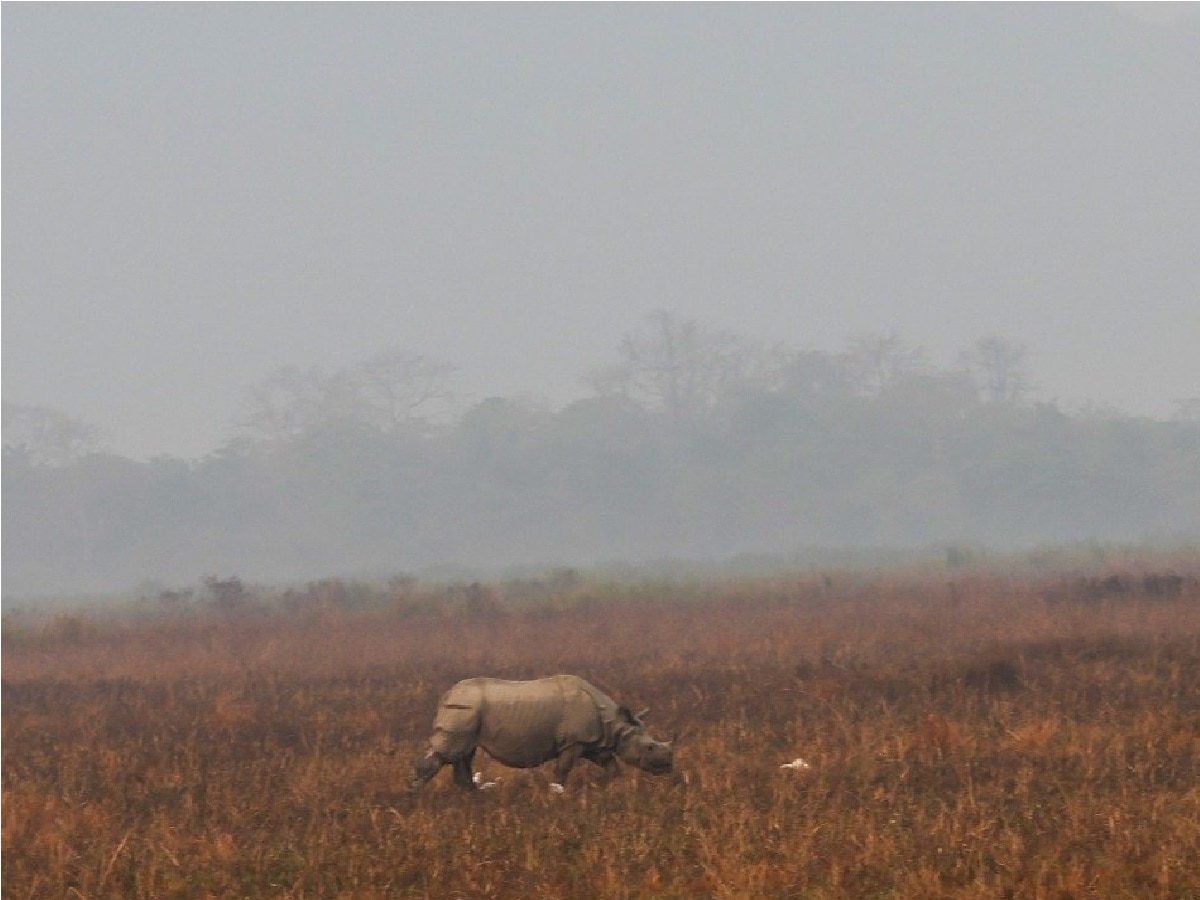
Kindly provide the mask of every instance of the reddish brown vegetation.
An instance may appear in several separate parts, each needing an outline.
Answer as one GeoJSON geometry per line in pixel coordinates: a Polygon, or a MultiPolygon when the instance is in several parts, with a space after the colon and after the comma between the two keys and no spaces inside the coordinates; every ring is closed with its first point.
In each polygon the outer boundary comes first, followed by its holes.
{"type": "Polygon", "coordinates": [[[128,617],[73,616],[5,624],[3,664],[3,892],[5,897],[921,897],[1196,897],[1200,892],[1200,595],[1196,559],[1173,560],[1171,571],[1100,572],[1069,576],[905,574],[808,576],[710,585],[605,586],[583,581],[474,588],[438,598],[409,583],[359,600],[333,582],[266,602],[249,590],[204,611],[163,608],[128,617]],[[445,774],[418,797],[404,791],[441,691],[465,675],[528,677],[560,671],[579,673],[632,706],[649,706],[662,733],[683,727],[676,777],[624,776],[605,784],[598,769],[584,767],[563,797],[547,792],[548,773],[512,771],[480,761],[501,787],[474,798],[455,791],[445,774]],[[799,755],[813,764],[807,771],[778,768],[799,755]]]}

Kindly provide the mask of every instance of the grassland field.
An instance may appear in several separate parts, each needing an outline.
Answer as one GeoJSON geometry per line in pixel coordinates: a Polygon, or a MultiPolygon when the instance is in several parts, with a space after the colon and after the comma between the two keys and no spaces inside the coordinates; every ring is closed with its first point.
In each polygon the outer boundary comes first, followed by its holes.
{"type": "Polygon", "coordinates": [[[333,580],[277,592],[214,580],[203,595],[164,594],[117,610],[6,614],[3,631],[3,898],[998,898],[1200,898],[1200,552],[1152,558],[1118,557],[1057,570],[972,566],[814,572],[731,580],[609,581],[573,575],[448,587],[401,579],[373,588],[333,580]],[[673,776],[653,777],[627,769],[613,781],[588,763],[576,767],[564,795],[550,793],[551,769],[508,770],[480,754],[476,766],[499,786],[474,796],[452,787],[448,769],[419,795],[406,790],[441,692],[466,676],[534,677],[557,672],[579,673],[633,708],[647,707],[658,735],[682,729],[673,776]],[[799,756],[811,769],[780,769],[799,756]]]}

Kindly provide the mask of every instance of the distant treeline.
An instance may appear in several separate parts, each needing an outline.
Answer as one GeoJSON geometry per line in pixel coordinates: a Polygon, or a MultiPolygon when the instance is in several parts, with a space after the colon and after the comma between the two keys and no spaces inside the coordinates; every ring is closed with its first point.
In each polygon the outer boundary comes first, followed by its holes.
{"type": "Polygon", "coordinates": [[[619,364],[589,376],[590,395],[559,409],[492,397],[455,414],[443,381],[450,368],[397,351],[342,373],[282,371],[252,391],[236,432],[221,450],[199,461],[164,458],[141,462],[87,449],[87,435],[25,408],[22,427],[6,425],[3,474],[3,576],[6,595],[126,589],[148,579],[187,584],[208,573],[259,579],[388,574],[451,563],[491,566],[530,563],[581,565],[602,561],[788,552],[807,546],[916,546],[941,541],[1015,545],[1046,541],[1168,539],[1200,535],[1200,423],[1189,417],[1158,421],[1109,413],[1072,413],[1028,399],[1022,349],[995,337],[978,342],[953,369],[937,369],[892,337],[859,340],[844,353],[789,352],[709,331],[662,313],[621,345],[619,364]]]}

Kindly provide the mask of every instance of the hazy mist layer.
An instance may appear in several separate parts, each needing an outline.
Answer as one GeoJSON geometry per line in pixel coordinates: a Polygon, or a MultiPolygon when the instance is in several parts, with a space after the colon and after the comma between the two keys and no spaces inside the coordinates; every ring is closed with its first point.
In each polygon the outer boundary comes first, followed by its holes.
{"type": "Polygon", "coordinates": [[[983,334],[1000,333],[1027,344],[1042,396],[1071,403],[1086,399],[1163,417],[1183,398],[1200,396],[1200,102],[1200,14],[1166,8],[1151,16],[1127,5],[883,6],[32,5],[6,5],[3,34],[3,389],[6,400],[54,407],[106,427],[118,453],[202,455],[223,441],[243,390],[280,365],[339,367],[394,345],[457,365],[457,389],[469,395],[576,397],[583,372],[610,359],[619,337],[655,307],[760,338],[831,350],[856,334],[894,330],[944,360],[983,334]]]}

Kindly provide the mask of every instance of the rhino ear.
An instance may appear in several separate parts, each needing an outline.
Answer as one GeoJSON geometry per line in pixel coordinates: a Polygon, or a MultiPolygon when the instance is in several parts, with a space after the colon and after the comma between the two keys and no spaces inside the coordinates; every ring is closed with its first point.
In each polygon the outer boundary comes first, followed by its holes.
{"type": "Polygon", "coordinates": [[[625,706],[620,706],[618,709],[618,717],[622,720],[631,725],[636,726],[642,725],[639,717],[635,716],[629,708],[625,706]]]}

